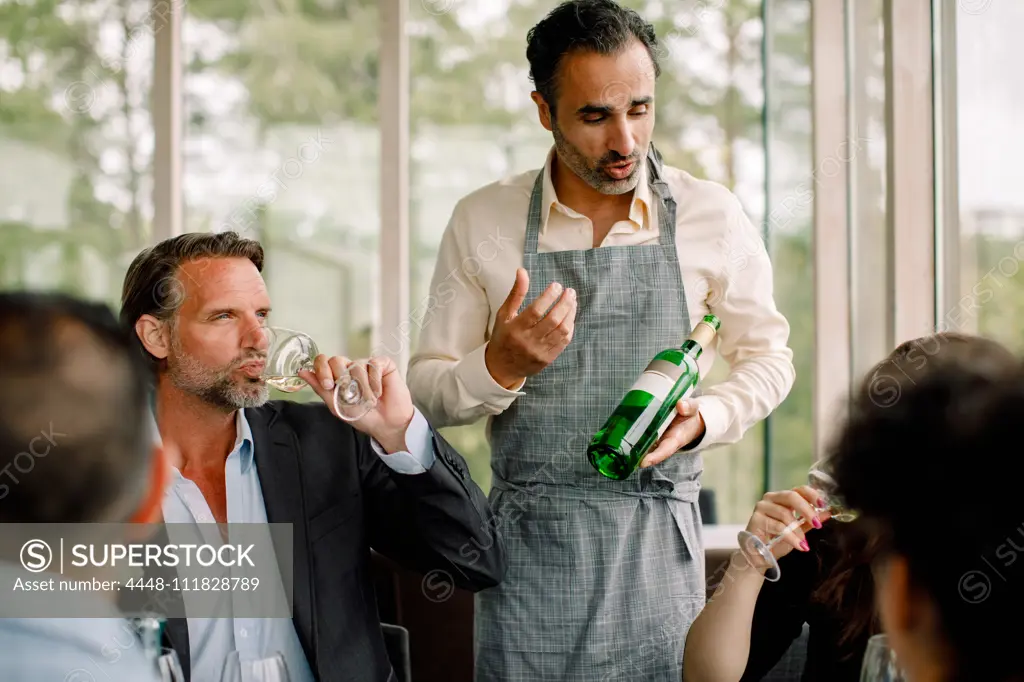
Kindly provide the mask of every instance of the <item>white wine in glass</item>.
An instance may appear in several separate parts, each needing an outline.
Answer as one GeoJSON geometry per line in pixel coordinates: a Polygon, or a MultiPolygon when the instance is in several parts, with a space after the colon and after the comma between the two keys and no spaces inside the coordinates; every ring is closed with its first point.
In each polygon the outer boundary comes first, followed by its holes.
{"type": "MultiPolygon", "coordinates": [[[[766,543],[754,533],[743,529],[738,535],[740,549],[753,565],[767,569],[765,579],[772,582],[778,581],[782,575],[778,562],[771,549],[790,532],[802,526],[807,520],[801,518],[799,514],[795,514],[796,520],[788,525],[780,534],[766,543]]],[[[808,472],[808,485],[818,493],[822,505],[813,505],[817,513],[829,512],[834,520],[845,524],[858,518],[856,512],[847,508],[836,492],[837,484],[828,471],[827,463],[822,460],[814,464],[808,472]]]]}
{"type": "MultiPolygon", "coordinates": [[[[267,362],[261,376],[267,384],[284,392],[297,392],[308,384],[298,375],[301,370],[314,371],[314,360],[321,353],[310,335],[293,330],[279,327],[265,327],[264,331],[268,340],[267,362]]],[[[377,401],[366,380],[366,362],[352,364],[349,369],[336,378],[333,400],[336,411],[341,418],[350,421],[358,420],[376,406],[377,401]],[[353,372],[353,367],[361,367],[361,371],[353,372]]]]}

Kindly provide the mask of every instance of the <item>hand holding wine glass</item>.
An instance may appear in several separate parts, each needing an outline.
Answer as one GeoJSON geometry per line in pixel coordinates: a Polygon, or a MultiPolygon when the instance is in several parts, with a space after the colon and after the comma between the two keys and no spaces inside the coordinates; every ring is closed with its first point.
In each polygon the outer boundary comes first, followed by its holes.
{"type": "Polygon", "coordinates": [[[265,336],[267,345],[267,359],[261,376],[266,383],[284,392],[294,392],[300,390],[309,382],[308,377],[319,373],[321,382],[315,389],[323,385],[325,392],[331,392],[329,397],[318,391],[335,415],[346,421],[357,421],[377,406],[377,397],[370,388],[367,373],[367,362],[350,363],[333,374],[325,359],[317,365],[317,358],[325,358],[311,337],[304,333],[281,327],[263,327],[260,332],[265,336]]]}
{"type": "Polygon", "coordinates": [[[819,461],[812,466],[808,473],[808,486],[811,493],[813,514],[808,515],[805,509],[798,517],[795,513],[792,521],[778,532],[772,540],[763,539],[749,528],[737,534],[741,550],[754,566],[764,570],[765,579],[774,582],[780,579],[781,573],[775,548],[784,539],[791,536],[806,523],[813,523],[812,518],[817,516],[820,521],[826,511],[833,520],[846,523],[857,519],[857,513],[847,508],[837,492],[837,485],[830,473],[827,461],[819,461]]]}
{"type": "Polygon", "coordinates": [[[301,370],[300,375],[331,408],[335,415],[343,418],[347,407],[338,396],[345,397],[346,386],[331,387],[343,376],[356,385],[352,389],[374,401],[374,408],[357,421],[353,421],[353,427],[373,437],[387,452],[406,451],[405,433],[414,415],[414,408],[409,390],[392,359],[385,357],[370,358],[365,364],[355,363],[343,357],[319,355],[314,359],[314,370],[301,370]]]}
{"type": "Polygon", "coordinates": [[[780,559],[795,549],[799,551],[808,551],[805,533],[812,529],[819,529],[830,516],[829,511],[818,511],[815,507],[820,497],[817,491],[809,486],[805,485],[787,491],[769,492],[755,505],[755,509],[746,527],[746,532],[754,534],[764,541],[776,559],[780,559]]]}

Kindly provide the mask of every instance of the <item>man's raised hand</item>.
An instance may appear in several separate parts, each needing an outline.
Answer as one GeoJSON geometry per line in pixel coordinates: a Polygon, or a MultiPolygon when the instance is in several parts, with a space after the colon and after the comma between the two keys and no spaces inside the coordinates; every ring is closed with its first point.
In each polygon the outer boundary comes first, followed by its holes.
{"type": "Polygon", "coordinates": [[[518,268],[516,280],[507,298],[498,311],[491,337],[485,352],[485,360],[488,371],[497,383],[509,389],[519,385],[527,377],[537,374],[557,358],[572,340],[577,309],[576,291],[563,288],[561,284],[553,282],[524,311],[519,312],[529,289],[529,277],[526,269],[518,268]]]}

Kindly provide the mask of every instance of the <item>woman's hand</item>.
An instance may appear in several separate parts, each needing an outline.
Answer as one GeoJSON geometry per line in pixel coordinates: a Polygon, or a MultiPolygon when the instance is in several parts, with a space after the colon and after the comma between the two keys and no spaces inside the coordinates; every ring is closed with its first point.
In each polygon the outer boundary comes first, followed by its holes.
{"type": "Polygon", "coordinates": [[[801,486],[791,490],[766,493],[756,505],[754,512],[749,521],[746,530],[756,535],[766,543],[783,533],[787,526],[799,518],[803,523],[799,526],[785,533],[784,537],[772,547],[772,552],[776,559],[780,559],[794,549],[805,551],[809,550],[804,533],[813,528],[822,528],[822,523],[830,519],[830,513],[826,511],[819,513],[815,511],[815,505],[819,505],[819,494],[809,486],[801,486]]]}

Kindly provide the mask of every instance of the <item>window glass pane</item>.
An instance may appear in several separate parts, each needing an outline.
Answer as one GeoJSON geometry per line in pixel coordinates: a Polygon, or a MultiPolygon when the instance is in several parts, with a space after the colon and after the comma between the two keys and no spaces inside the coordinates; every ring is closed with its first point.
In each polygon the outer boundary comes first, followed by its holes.
{"type": "MultiPolygon", "coordinates": [[[[186,231],[235,231],[262,242],[267,253],[264,274],[274,307],[271,323],[310,333],[324,354],[361,358],[369,354],[378,311],[379,191],[380,142],[377,112],[378,14],[375,0],[340,3],[234,3],[221,0],[189,0],[183,31],[186,63],[184,161],[185,227],[186,231]]],[[[297,394],[277,394],[273,397],[316,398],[309,388],[297,394]]]]}
{"type": "MultiPolygon", "coordinates": [[[[700,177],[720,182],[736,193],[752,223],[762,225],[765,219],[765,192],[763,44],[764,30],[761,0],[732,0],[728,2],[700,3],[678,0],[671,2],[633,2],[633,7],[645,7],[664,45],[663,72],[658,85],[659,110],[655,141],[668,163],[700,177]]],[[[762,495],[766,424],[762,422],[751,428],[739,443],[715,448],[704,455],[703,494],[712,496],[715,522],[722,524],[746,523],[754,504],[762,495]]],[[[704,381],[712,385],[728,376],[729,367],[721,357],[704,381]]]]}
{"type": "MultiPolygon", "coordinates": [[[[774,268],[776,303],[791,325],[790,346],[793,350],[796,379],[789,396],[770,418],[769,439],[770,472],[769,489],[780,490],[802,484],[813,458],[812,394],[814,383],[814,290],[808,283],[813,282],[812,226],[814,193],[817,178],[837,171],[825,163],[815,169],[812,149],[811,70],[810,66],[811,12],[807,0],[769,0],[766,25],[767,137],[768,170],[767,179],[769,213],[766,220],[771,256],[774,268]]],[[[836,157],[849,158],[842,150],[836,150],[836,157]]]]}
{"type": "Polygon", "coordinates": [[[1019,352],[1024,351],[1024,276],[1020,273],[1024,250],[1024,172],[1017,161],[1024,152],[1024,137],[1020,132],[1020,120],[1024,107],[1024,81],[1014,71],[1024,57],[1024,45],[1017,30],[1024,20],[1024,3],[994,2],[982,3],[958,3],[956,21],[958,188],[961,221],[959,247],[960,274],[958,295],[949,298],[948,309],[941,312],[940,324],[945,328],[987,335],[1019,352]]]}
{"type": "Polygon", "coordinates": [[[877,362],[886,356],[893,346],[890,298],[891,282],[890,231],[887,224],[886,191],[885,57],[883,0],[848,2],[847,43],[851,52],[847,82],[850,111],[850,138],[853,154],[846,154],[850,159],[850,198],[851,346],[852,377],[855,383],[877,362]]]}
{"type": "Polygon", "coordinates": [[[153,216],[151,197],[153,134],[148,106],[153,74],[152,4],[144,0],[101,0],[82,3],[0,3],[0,264],[0,286],[8,288],[57,289],[119,307],[121,281],[132,258],[149,237],[153,216]]]}
{"type": "MultiPolygon", "coordinates": [[[[540,167],[553,142],[550,134],[539,124],[525,54],[527,31],[559,3],[555,0],[465,1],[410,3],[411,77],[411,307],[415,311],[427,298],[439,243],[456,202],[467,193],[500,178],[540,167]]],[[[733,0],[727,3],[694,3],[687,0],[625,0],[653,24],[662,43],[662,74],[657,86],[658,108],[654,141],[668,164],[720,182],[735,190],[756,225],[763,219],[763,184],[761,48],[762,26],[759,0],[733,0]]],[[[758,426],[737,446],[717,449],[706,458],[705,486],[715,492],[719,522],[745,520],[760,493],[764,427],[758,426]]],[[[468,458],[474,478],[486,488],[490,483],[489,453],[482,423],[443,431],[468,458]]],[[[719,362],[708,381],[719,381],[729,369],[719,362]]],[[[411,330],[415,350],[419,330],[414,324],[411,330]]]]}

